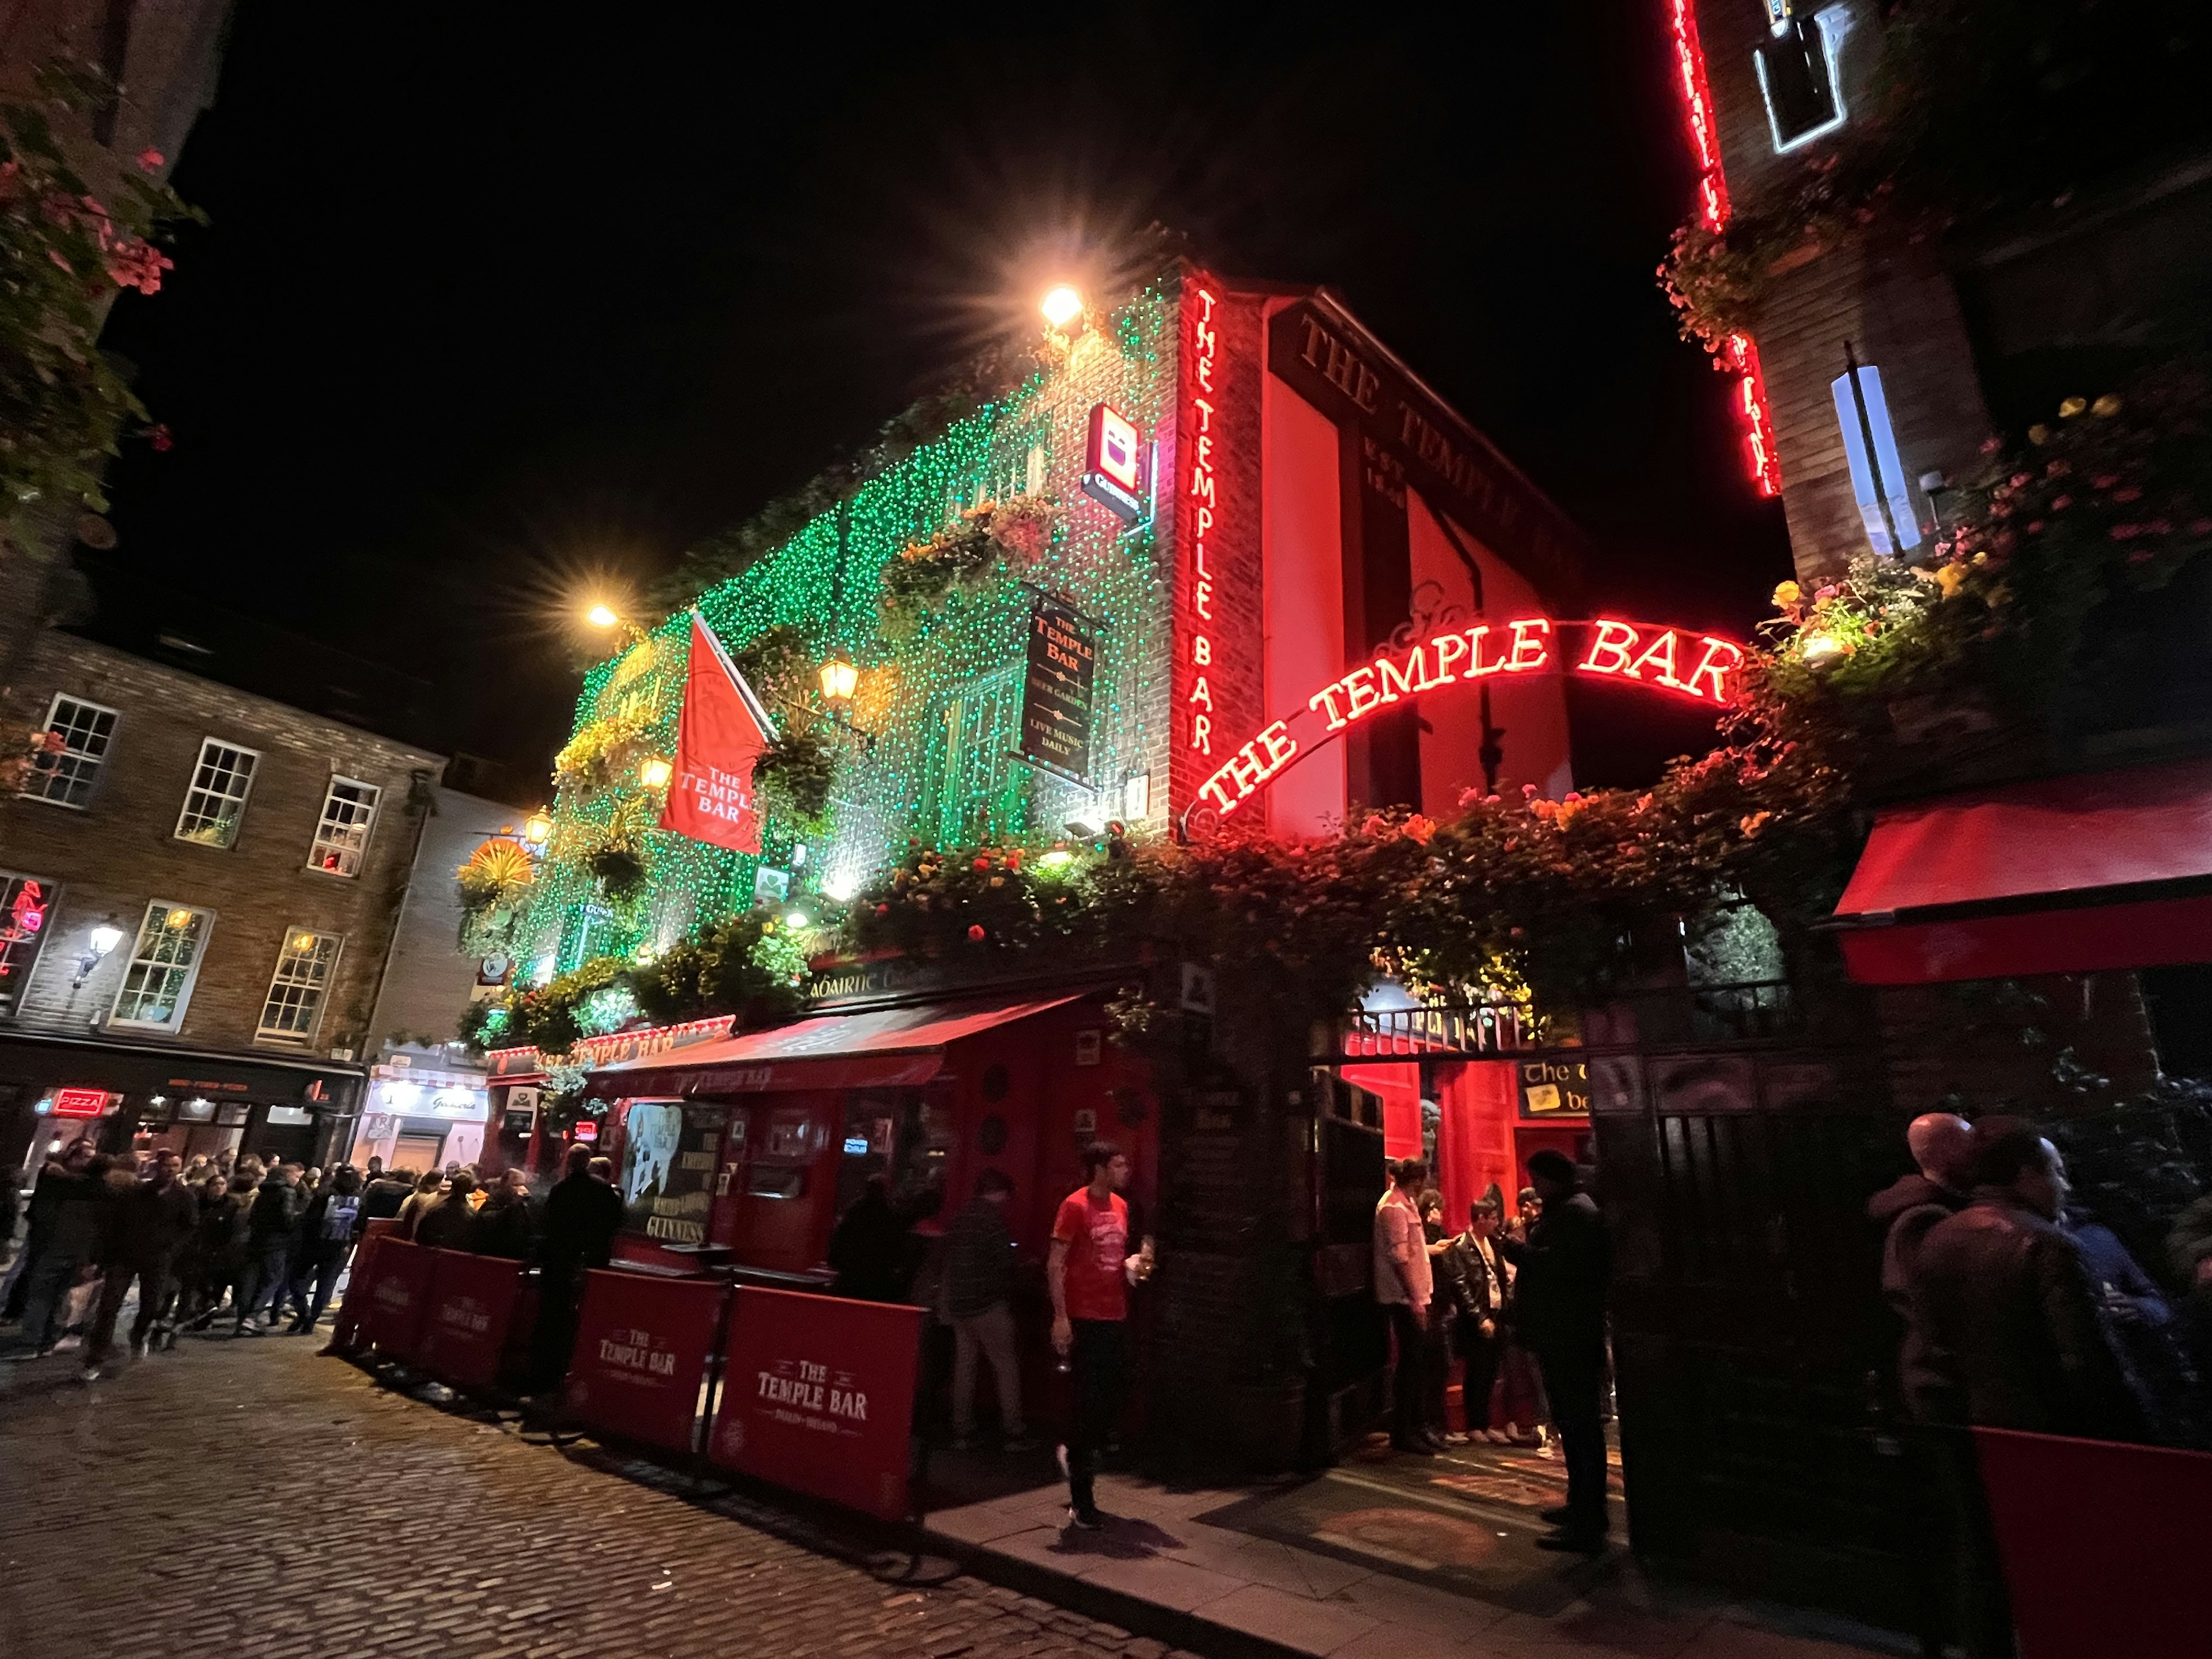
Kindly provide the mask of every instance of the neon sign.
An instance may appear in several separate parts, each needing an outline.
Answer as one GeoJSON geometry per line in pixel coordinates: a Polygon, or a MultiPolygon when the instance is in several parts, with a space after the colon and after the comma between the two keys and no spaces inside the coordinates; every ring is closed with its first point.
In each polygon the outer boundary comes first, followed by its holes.
{"type": "Polygon", "coordinates": [[[1190,611],[1188,667],[1193,676],[1182,701],[1188,718],[1186,748],[1211,757],[1214,704],[1208,676],[1213,663],[1213,574],[1208,561],[1209,542],[1221,506],[1213,455],[1217,390],[1214,380],[1219,341],[1214,313],[1218,302],[1212,292],[1200,285],[1193,289],[1192,331],[1189,354],[1191,424],[1188,499],[1189,570],[1183,586],[1190,611]]]}
{"type": "MultiPolygon", "coordinates": [[[[1678,82],[1683,96],[1689,135],[1698,169],[1697,213],[1701,228],[1716,234],[1724,229],[1732,216],[1713,108],[1692,0],[1668,0],[1678,82]]],[[[1734,398],[1750,458],[1751,473],[1762,495],[1772,497],[1781,493],[1782,479],[1772,433],[1771,410],[1755,345],[1746,335],[1732,333],[1716,356],[1715,368],[1737,377],[1734,398]]]]}
{"type": "Polygon", "coordinates": [[[1275,720],[1237,750],[1197,791],[1197,799],[1225,818],[1291,765],[1379,710],[1422,694],[1491,678],[1565,672],[1637,684],[1716,708],[1733,701],[1731,677],[1744,659],[1743,647],[1729,641],[1690,630],[1611,619],[1566,622],[1536,616],[1445,631],[1383,653],[1317,690],[1302,708],[1275,720]],[[1562,656],[1559,647],[1565,629],[1589,630],[1581,649],[1562,656]]]}
{"type": "Polygon", "coordinates": [[[57,1090],[52,1097],[52,1115],[57,1116],[84,1118],[98,1117],[104,1115],[109,1097],[106,1091],[96,1089],[71,1087],[57,1090]]]}

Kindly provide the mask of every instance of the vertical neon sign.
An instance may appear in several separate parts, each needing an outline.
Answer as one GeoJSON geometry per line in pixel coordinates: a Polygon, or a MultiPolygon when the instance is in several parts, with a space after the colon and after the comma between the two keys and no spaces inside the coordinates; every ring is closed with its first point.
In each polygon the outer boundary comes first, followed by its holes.
{"type": "Polygon", "coordinates": [[[1199,755],[1211,757],[1215,706],[1208,675],[1213,665],[1213,573],[1209,562],[1209,542],[1217,524],[1220,504],[1213,451],[1216,441],[1215,371],[1218,349],[1218,326],[1214,319],[1217,296],[1201,285],[1191,289],[1190,385],[1190,446],[1187,505],[1190,507],[1189,565],[1182,586],[1190,609],[1188,670],[1192,677],[1182,702],[1188,717],[1185,748],[1199,755]]]}
{"type": "MultiPolygon", "coordinates": [[[[1700,228],[1715,234],[1724,229],[1732,216],[1715,118],[1692,0],[1668,0],[1679,84],[1683,96],[1692,146],[1698,167],[1697,210],[1700,228]]],[[[1734,399],[1744,434],[1753,477],[1763,495],[1777,496],[1783,486],[1772,430],[1771,412],[1755,344],[1746,334],[1732,334],[1716,356],[1716,368],[1737,377],[1734,399]]]]}

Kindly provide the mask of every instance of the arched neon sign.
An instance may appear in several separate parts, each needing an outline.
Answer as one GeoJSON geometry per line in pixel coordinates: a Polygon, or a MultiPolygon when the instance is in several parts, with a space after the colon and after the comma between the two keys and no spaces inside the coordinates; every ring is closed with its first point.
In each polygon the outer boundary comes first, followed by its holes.
{"type": "Polygon", "coordinates": [[[1742,646],[1692,630],[1617,620],[1562,621],[1534,617],[1453,629],[1384,653],[1316,690],[1303,708],[1275,720],[1244,744],[1198,789],[1196,802],[1225,818],[1290,767],[1376,712],[1411,697],[1459,684],[1563,672],[1631,683],[1717,708],[1734,700],[1730,677],[1744,659],[1742,646]],[[1587,631],[1581,648],[1563,657],[1559,648],[1567,629],[1587,631]]]}

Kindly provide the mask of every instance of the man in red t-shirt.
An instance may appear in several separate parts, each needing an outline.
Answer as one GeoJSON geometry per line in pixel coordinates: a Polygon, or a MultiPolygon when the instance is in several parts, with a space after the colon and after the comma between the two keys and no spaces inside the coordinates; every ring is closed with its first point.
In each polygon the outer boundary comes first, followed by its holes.
{"type": "Polygon", "coordinates": [[[1052,1336],[1054,1349],[1070,1360],[1073,1397],[1073,1427],[1059,1455],[1071,1489],[1070,1525],[1088,1529],[1102,1524],[1094,1494],[1097,1454],[1118,1419],[1126,1389],[1127,1287],[1149,1279],[1153,1261],[1150,1239],[1138,1253],[1128,1254],[1128,1211],[1117,1189],[1127,1184],[1130,1161],[1116,1146],[1103,1141],[1087,1145],[1082,1155],[1088,1184],[1063,1200],[1055,1217],[1047,1272],[1054,1314],[1052,1336]]]}

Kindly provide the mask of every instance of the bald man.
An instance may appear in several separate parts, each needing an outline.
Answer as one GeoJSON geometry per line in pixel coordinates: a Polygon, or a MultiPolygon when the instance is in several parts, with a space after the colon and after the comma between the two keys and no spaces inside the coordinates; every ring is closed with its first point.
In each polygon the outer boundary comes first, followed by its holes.
{"type": "Polygon", "coordinates": [[[1900,1379],[1908,1401],[1916,1396],[1916,1384],[1932,1383],[1924,1339],[1914,1318],[1911,1285],[1916,1259],[1927,1234],[1940,1222],[1965,1207],[1973,1140],[1971,1125],[1954,1113],[1922,1114],[1908,1126],[1905,1139],[1917,1172],[1903,1176],[1869,1200],[1869,1217],[1886,1228],[1881,1282],[1885,1299],[1905,1324],[1899,1354],[1900,1379]]]}

